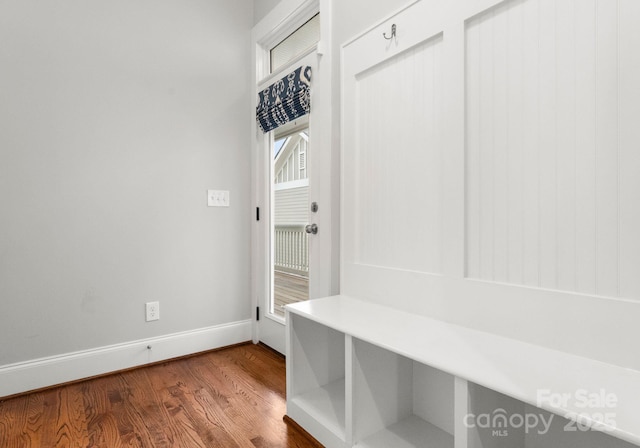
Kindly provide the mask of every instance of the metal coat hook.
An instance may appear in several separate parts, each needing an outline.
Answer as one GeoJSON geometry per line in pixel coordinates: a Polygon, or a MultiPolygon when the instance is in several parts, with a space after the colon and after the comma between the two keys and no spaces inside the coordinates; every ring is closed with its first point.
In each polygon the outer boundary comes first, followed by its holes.
{"type": "Polygon", "coordinates": [[[383,37],[388,40],[390,40],[394,38],[396,38],[396,24],[392,24],[391,29],[391,34],[388,38],[385,31],[385,33],[383,33],[383,37]]]}

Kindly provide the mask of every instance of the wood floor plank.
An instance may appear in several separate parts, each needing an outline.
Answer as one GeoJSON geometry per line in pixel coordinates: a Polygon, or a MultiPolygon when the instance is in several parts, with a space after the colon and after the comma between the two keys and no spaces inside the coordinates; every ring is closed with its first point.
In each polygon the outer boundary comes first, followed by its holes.
{"type": "Polygon", "coordinates": [[[43,424],[44,414],[44,408],[45,402],[43,394],[34,394],[29,397],[27,408],[27,419],[25,431],[29,439],[33,446],[39,446],[43,445],[41,438],[41,429],[43,424]]]}
{"type": "Polygon", "coordinates": [[[164,416],[166,423],[166,434],[172,445],[178,447],[204,447],[206,446],[198,434],[192,422],[192,418],[188,413],[183,404],[183,393],[182,388],[186,386],[181,380],[180,376],[180,372],[175,363],[169,363],[161,366],[155,366],[146,371],[151,383],[159,401],[162,406],[158,409],[164,416]]]}
{"type": "MultiPolygon", "coordinates": [[[[225,412],[225,416],[234,416],[234,424],[238,432],[235,436],[246,435],[251,441],[259,436],[272,440],[274,428],[284,430],[282,426],[278,427],[270,424],[265,425],[264,422],[272,422],[284,414],[285,410],[283,406],[284,402],[282,399],[276,399],[275,404],[272,396],[273,392],[269,387],[260,385],[260,381],[253,378],[244,371],[233,366],[229,359],[225,359],[220,363],[210,362],[208,366],[192,366],[193,371],[210,371],[217,372],[217,376],[225,383],[231,385],[233,393],[227,397],[231,408],[234,412],[225,412]],[[243,412],[243,410],[251,410],[251,412],[243,412]]],[[[279,433],[280,437],[285,434],[279,433]]]]}
{"type": "MultiPolygon", "coordinates": [[[[184,375],[191,387],[184,391],[184,401],[187,412],[192,416],[194,421],[199,422],[197,429],[202,438],[207,442],[207,446],[226,446],[249,447],[244,422],[240,417],[237,405],[232,398],[225,397],[212,387],[206,387],[207,383],[211,385],[211,378],[205,383],[191,361],[187,366],[183,366],[184,375]]],[[[206,372],[210,378],[211,372],[206,372]]]]}
{"type": "Polygon", "coordinates": [[[226,428],[232,438],[241,446],[252,447],[250,440],[254,437],[256,429],[255,425],[251,419],[251,415],[259,415],[263,414],[261,406],[256,405],[258,401],[250,386],[243,382],[240,386],[237,378],[231,379],[224,370],[219,368],[219,366],[204,359],[192,359],[188,365],[188,370],[193,375],[197,388],[196,401],[204,403],[209,402],[208,408],[214,411],[213,416],[222,427],[226,428]]]}
{"type": "Polygon", "coordinates": [[[157,395],[153,391],[152,385],[145,371],[141,369],[131,372],[133,374],[120,377],[120,389],[111,391],[115,402],[118,409],[117,413],[121,415],[122,423],[119,430],[122,437],[137,441],[143,447],[150,446],[161,448],[168,448],[172,446],[170,441],[165,432],[164,427],[166,421],[157,400],[157,395]]]}
{"type": "Polygon", "coordinates": [[[36,395],[43,395],[43,400],[41,430],[41,446],[56,448],[76,446],[87,446],[89,442],[82,390],[78,385],[72,385],[67,387],[49,391],[36,395]]]}
{"type": "Polygon", "coordinates": [[[0,426],[6,429],[5,438],[0,443],[3,448],[27,448],[39,446],[39,436],[33,433],[30,429],[28,419],[30,413],[29,406],[29,399],[23,400],[14,400],[10,401],[1,407],[2,415],[2,422],[0,426]]]}
{"type": "Polygon", "coordinates": [[[301,428],[285,424],[283,417],[286,411],[284,358],[264,346],[245,344],[182,359],[115,374],[53,389],[0,401],[0,448],[17,448],[41,447],[52,448],[203,448],[222,447],[227,448],[306,447],[315,446],[301,428]]]}

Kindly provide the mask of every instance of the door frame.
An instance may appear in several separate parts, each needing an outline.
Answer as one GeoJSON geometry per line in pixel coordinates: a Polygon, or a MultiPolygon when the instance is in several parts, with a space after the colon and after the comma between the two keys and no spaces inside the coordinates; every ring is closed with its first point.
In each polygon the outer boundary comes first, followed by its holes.
{"type": "Polygon", "coordinates": [[[285,322],[280,318],[270,316],[264,306],[271,291],[271,228],[272,206],[270,170],[271,166],[270,149],[273,139],[272,132],[264,134],[258,129],[255,118],[255,108],[260,87],[267,85],[285,75],[288,70],[303,64],[313,66],[311,94],[312,110],[309,119],[309,136],[311,144],[308,159],[310,169],[309,201],[319,203],[319,212],[314,214],[314,221],[321,231],[309,239],[309,295],[311,299],[338,293],[339,265],[338,217],[339,205],[339,166],[336,162],[339,158],[332,143],[332,78],[331,57],[330,0],[282,0],[252,31],[252,59],[255,71],[251,79],[253,96],[251,112],[252,130],[252,203],[251,268],[252,272],[251,297],[253,321],[253,343],[263,342],[281,353],[285,354],[285,322]],[[320,11],[321,40],[316,46],[276,73],[269,74],[269,49],[286,37],[320,11]],[[258,207],[260,220],[256,215],[258,207]]]}

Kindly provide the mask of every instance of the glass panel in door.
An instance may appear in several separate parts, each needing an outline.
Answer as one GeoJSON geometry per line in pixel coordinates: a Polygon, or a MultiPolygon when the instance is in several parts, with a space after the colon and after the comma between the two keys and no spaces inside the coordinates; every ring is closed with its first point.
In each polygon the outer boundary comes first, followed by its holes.
{"type": "Polygon", "coordinates": [[[271,268],[272,279],[271,297],[269,311],[275,317],[284,318],[284,305],[309,299],[309,256],[308,235],[305,230],[309,215],[309,186],[308,167],[309,133],[307,124],[295,123],[275,132],[274,140],[272,164],[272,199],[271,242],[272,259],[271,268]]]}

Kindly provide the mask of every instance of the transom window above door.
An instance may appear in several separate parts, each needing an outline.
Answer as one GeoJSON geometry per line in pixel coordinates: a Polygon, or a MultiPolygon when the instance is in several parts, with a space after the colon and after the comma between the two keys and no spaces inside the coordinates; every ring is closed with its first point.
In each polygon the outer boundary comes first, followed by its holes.
{"type": "Polygon", "coordinates": [[[274,73],[287,64],[310,49],[320,41],[320,15],[318,13],[289,35],[273,47],[270,51],[270,73],[274,73]]]}

